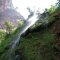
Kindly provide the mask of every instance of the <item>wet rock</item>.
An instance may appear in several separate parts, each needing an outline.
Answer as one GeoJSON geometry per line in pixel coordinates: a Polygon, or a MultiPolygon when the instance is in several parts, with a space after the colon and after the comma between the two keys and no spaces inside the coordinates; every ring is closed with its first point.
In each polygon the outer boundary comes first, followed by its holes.
{"type": "Polygon", "coordinates": [[[20,55],[16,55],[15,58],[15,60],[20,60],[20,55]]]}

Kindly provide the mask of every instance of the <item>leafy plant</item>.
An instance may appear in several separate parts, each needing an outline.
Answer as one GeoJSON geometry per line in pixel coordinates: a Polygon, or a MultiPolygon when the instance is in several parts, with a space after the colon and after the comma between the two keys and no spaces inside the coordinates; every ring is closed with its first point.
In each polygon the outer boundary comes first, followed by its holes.
{"type": "Polygon", "coordinates": [[[6,21],[5,24],[7,34],[11,34],[13,28],[13,24],[10,22],[6,21]]]}
{"type": "Polygon", "coordinates": [[[54,12],[55,10],[54,6],[52,4],[49,10],[50,14],[54,12]]]}

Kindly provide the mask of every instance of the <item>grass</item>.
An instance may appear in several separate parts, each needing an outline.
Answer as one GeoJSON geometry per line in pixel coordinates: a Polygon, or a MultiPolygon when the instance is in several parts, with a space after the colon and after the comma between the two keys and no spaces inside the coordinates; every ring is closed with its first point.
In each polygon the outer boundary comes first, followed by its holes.
{"type": "MultiPolygon", "coordinates": [[[[29,33],[26,37],[22,38],[24,37],[21,38],[21,42],[18,48],[16,49],[20,49],[19,50],[21,53],[22,60],[52,60],[53,58],[53,51],[52,53],[53,49],[53,45],[54,39],[55,38],[53,34],[49,33],[49,32],[44,30],[43,32],[37,32],[29,33]]],[[[0,37],[1,44],[0,42],[0,53],[4,51],[5,51],[5,47],[11,42],[11,37],[16,35],[13,35],[17,33],[15,32],[19,32],[19,29],[17,29],[13,34],[12,36],[8,35],[6,37],[6,33],[1,31],[0,30],[0,35],[1,39],[0,37]]],[[[4,55],[5,56],[7,57],[5,52],[1,57],[1,59],[4,55]]],[[[5,58],[4,58],[0,60],[5,60],[5,58]]],[[[8,58],[6,58],[6,59],[7,59],[8,58]]]]}
{"type": "MultiPolygon", "coordinates": [[[[6,33],[5,30],[1,30],[0,28],[0,53],[1,53],[6,50],[4,49],[8,46],[15,36],[16,35],[14,31],[15,31],[14,29],[13,33],[9,34],[6,33]]],[[[18,32],[17,30],[16,33],[18,32]]]]}
{"type": "Polygon", "coordinates": [[[52,54],[53,55],[52,51],[54,50],[52,50],[54,39],[54,35],[48,32],[43,32],[42,34],[39,32],[33,32],[35,33],[30,33],[29,35],[24,38],[22,38],[20,46],[19,45],[18,50],[20,47],[20,52],[22,49],[22,60],[52,60],[53,58],[52,54]]]}
{"type": "Polygon", "coordinates": [[[6,46],[8,45],[11,40],[11,36],[10,35],[6,36],[6,33],[3,31],[4,32],[0,31],[0,53],[4,51],[6,46]]]}
{"type": "Polygon", "coordinates": [[[7,60],[8,58],[7,59],[8,55],[7,52],[9,48],[9,44],[13,41],[11,40],[15,40],[14,39],[20,31],[20,27],[18,28],[13,30],[11,34],[8,34],[4,31],[6,30],[0,30],[0,60],[7,60]],[[3,59],[3,57],[4,57],[4,58],[3,59]]]}

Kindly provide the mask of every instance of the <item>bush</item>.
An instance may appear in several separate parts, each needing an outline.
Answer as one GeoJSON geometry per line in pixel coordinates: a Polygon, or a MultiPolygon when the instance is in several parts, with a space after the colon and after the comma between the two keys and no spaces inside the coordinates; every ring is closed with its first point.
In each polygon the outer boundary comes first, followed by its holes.
{"type": "Polygon", "coordinates": [[[5,24],[7,34],[11,34],[13,28],[13,24],[10,22],[6,21],[5,24]]]}

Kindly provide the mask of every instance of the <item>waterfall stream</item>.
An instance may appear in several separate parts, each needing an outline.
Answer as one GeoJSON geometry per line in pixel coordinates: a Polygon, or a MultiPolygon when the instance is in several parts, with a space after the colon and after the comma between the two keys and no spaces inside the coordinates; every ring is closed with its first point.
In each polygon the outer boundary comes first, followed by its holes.
{"type": "MultiPolygon", "coordinates": [[[[7,59],[6,60],[20,60],[20,56],[19,56],[20,54],[19,55],[18,54],[16,56],[15,51],[16,51],[16,49],[20,43],[21,40],[21,37],[28,29],[29,28],[36,23],[39,20],[41,20],[41,18],[40,19],[38,18],[38,14],[35,13],[33,16],[26,20],[26,22],[24,23],[24,26],[21,28],[20,32],[12,40],[11,43],[10,42],[9,49],[6,52],[5,54],[7,59]]],[[[47,18],[44,19],[47,20],[47,18]]],[[[46,23],[47,24],[47,22],[46,23]]],[[[43,19],[42,20],[43,20],[43,19]]],[[[5,57],[5,56],[4,56],[5,57]]],[[[2,58],[3,58],[3,57],[2,58]]]]}
{"type": "MultiPolygon", "coordinates": [[[[15,55],[15,51],[16,48],[19,43],[20,39],[22,34],[26,32],[28,28],[32,26],[34,23],[35,25],[35,22],[39,19],[37,17],[39,16],[36,14],[34,14],[31,18],[26,21],[20,32],[17,36],[18,37],[15,37],[13,42],[12,43],[8,52],[9,54],[9,60],[15,60],[15,56],[13,58],[13,55],[15,55]]],[[[16,55],[16,57],[17,57],[17,56],[16,55]]]]}

